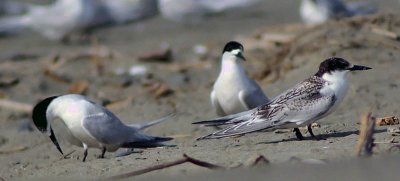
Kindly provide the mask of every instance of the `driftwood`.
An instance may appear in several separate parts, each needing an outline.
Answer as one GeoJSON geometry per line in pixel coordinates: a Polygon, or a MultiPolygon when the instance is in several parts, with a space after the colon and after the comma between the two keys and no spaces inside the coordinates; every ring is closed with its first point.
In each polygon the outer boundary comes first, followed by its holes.
{"type": "Polygon", "coordinates": [[[361,155],[367,156],[371,156],[373,152],[374,140],[373,136],[376,122],[374,117],[371,116],[371,112],[369,112],[364,114],[361,118],[361,122],[359,138],[356,151],[357,156],[363,156],[361,155]]]}
{"type": "Polygon", "coordinates": [[[144,53],[138,56],[138,60],[143,61],[153,61],[164,62],[168,62],[172,60],[172,50],[169,48],[165,48],[167,49],[156,50],[149,52],[144,53]]]}
{"type": "Polygon", "coordinates": [[[384,29],[377,27],[373,26],[375,27],[371,27],[371,32],[376,34],[379,35],[390,38],[396,40],[400,40],[400,36],[394,32],[384,29]]]}
{"type": "Polygon", "coordinates": [[[171,162],[163,163],[158,165],[152,166],[142,169],[126,173],[117,175],[107,178],[107,180],[121,179],[124,178],[135,176],[147,173],[153,171],[171,167],[174,166],[189,162],[190,163],[203,167],[210,169],[217,170],[215,169],[224,170],[228,168],[221,166],[213,164],[203,161],[192,158],[185,154],[182,156],[185,157],[171,162]]]}
{"type": "Polygon", "coordinates": [[[163,169],[189,162],[195,165],[213,170],[227,170],[241,167],[246,166],[251,166],[249,167],[260,165],[264,165],[269,163],[269,162],[264,156],[260,155],[254,159],[250,159],[252,163],[248,163],[244,165],[242,164],[237,165],[239,166],[230,167],[226,167],[210,163],[190,157],[184,153],[183,158],[173,161],[152,166],[142,169],[126,173],[113,176],[106,178],[106,180],[112,180],[126,178],[144,174],[150,172],[163,169]]]}
{"type": "Polygon", "coordinates": [[[81,80],[73,82],[72,82],[69,87],[69,88],[68,92],[72,94],[85,94],[87,91],[89,87],[89,83],[90,84],[87,80],[81,80]]]}
{"type": "Polygon", "coordinates": [[[30,113],[32,111],[33,107],[32,105],[24,103],[22,103],[10,100],[4,99],[0,99],[0,108],[2,108],[11,110],[15,111],[20,112],[30,113]]]}
{"type": "Polygon", "coordinates": [[[28,147],[26,146],[19,146],[17,147],[5,150],[0,150],[0,154],[8,154],[18,152],[24,151],[28,149],[28,147]]]}

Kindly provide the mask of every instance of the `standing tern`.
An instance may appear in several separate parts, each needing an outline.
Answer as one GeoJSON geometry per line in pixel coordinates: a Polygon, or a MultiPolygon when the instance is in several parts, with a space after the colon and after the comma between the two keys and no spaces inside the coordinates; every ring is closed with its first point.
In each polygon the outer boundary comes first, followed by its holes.
{"type": "Polygon", "coordinates": [[[63,154],[62,150],[56,138],[50,123],[56,120],[60,120],[66,125],[68,132],[66,139],[72,144],[84,148],[84,154],[83,161],[85,161],[87,156],[89,147],[98,148],[102,150],[100,158],[104,158],[105,151],[113,152],[120,148],[144,148],[160,146],[166,146],[161,143],[170,140],[173,138],[152,136],[142,133],[142,130],[146,128],[166,120],[169,116],[164,117],[157,120],[142,124],[138,124],[126,125],[119,120],[114,114],[102,106],[91,101],[87,98],[81,95],[73,94],[68,95],[48,97],[37,104],[33,109],[32,118],[35,125],[42,133],[46,133],[50,138],[61,154],[63,154]]]}
{"type": "Polygon", "coordinates": [[[18,16],[13,16],[0,19],[0,34],[14,34],[28,30],[32,30],[51,40],[60,40],[71,34],[84,31],[89,27],[96,26],[104,23],[103,21],[107,15],[106,13],[100,13],[100,11],[103,7],[98,0],[56,0],[53,4],[40,6],[38,5],[33,7],[25,14],[18,16]]]}
{"type": "Polygon", "coordinates": [[[219,125],[232,125],[230,126],[198,139],[211,139],[243,134],[267,129],[268,130],[289,128],[293,128],[297,138],[300,140],[304,139],[298,127],[307,126],[308,130],[312,137],[315,137],[311,128],[311,124],[333,112],[342,101],[346,94],[348,87],[347,73],[351,71],[372,69],[366,66],[354,65],[342,58],[332,57],[322,62],[317,73],[311,77],[289,89],[275,98],[270,102],[260,106],[251,110],[206,121],[196,122],[192,124],[219,125]]]}
{"type": "Polygon", "coordinates": [[[226,44],[223,50],[221,69],[218,78],[214,84],[213,89],[210,96],[212,105],[216,111],[218,116],[223,116],[249,110],[266,103],[269,101],[267,97],[257,83],[253,80],[248,77],[242,65],[242,63],[245,59],[243,55],[244,48],[239,42],[231,41],[226,44]]]}
{"type": "Polygon", "coordinates": [[[38,5],[30,7],[26,14],[15,16],[5,17],[0,19],[0,35],[16,34],[28,30],[33,30],[47,38],[53,40],[62,40],[75,33],[87,33],[94,29],[103,27],[117,25],[137,21],[154,16],[158,13],[157,2],[156,0],[56,0],[53,4],[47,5],[38,5]]]}
{"type": "Polygon", "coordinates": [[[197,23],[204,19],[205,16],[225,11],[226,10],[234,8],[241,8],[248,7],[255,4],[261,0],[158,0],[158,5],[161,16],[165,18],[176,22],[188,24],[192,24],[197,23]]]}
{"type": "Polygon", "coordinates": [[[330,19],[355,16],[358,15],[364,15],[371,14],[376,12],[376,7],[371,4],[372,3],[366,2],[356,2],[346,3],[341,0],[302,0],[300,7],[300,15],[303,21],[308,24],[317,24],[322,23],[330,19]]]}

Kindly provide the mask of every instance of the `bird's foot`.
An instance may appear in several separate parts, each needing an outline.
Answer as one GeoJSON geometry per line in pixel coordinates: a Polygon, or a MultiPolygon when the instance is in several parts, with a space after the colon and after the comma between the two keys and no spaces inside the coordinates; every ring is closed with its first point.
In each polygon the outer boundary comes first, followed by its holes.
{"type": "Polygon", "coordinates": [[[293,133],[294,131],[297,138],[299,141],[304,140],[304,138],[299,129],[298,128],[294,128],[293,133]]]}

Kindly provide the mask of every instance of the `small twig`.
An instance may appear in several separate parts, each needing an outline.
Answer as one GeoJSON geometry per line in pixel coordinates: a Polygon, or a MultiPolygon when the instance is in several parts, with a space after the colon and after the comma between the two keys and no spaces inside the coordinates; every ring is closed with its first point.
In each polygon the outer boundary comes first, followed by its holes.
{"type": "Polygon", "coordinates": [[[398,141],[395,141],[395,138],[391,138],[390,140],[386,141],[374,142],[374,144],[385,144],[398,143],[398,141]]]}
{"type": "Polygon", "coordinates": [[[250,164],[248,166],[252,167],[260,165],[266,165],[270,163],[270,161],[262,155],[257,156],[251,163],[250,161],[250,164]]]}
{"type": "Polygon", "coordinates": [[[45,75],[50,78],[58,82],[65,83],[70,83],[72,80],[69,78],[65,76],[61,75],[60,75],[53,70],[48,68],[45,68],[43,71],[44,75],[45,75]]]}
{"type": "Polygon", "coordinates": [[[32,105],[24,103],[22,103],[10,100],[4,99],[0,99],[0,107],[2,108],[9,109],[15,111],[29,113],[32,111],[33,107],[32,105]]]}
{"type": "Polygon", "coordinates": [[[184,154],[183,157],[185,157],[171,162],[164,163],[157,165],[152,166],[142,169],[126,173],[113,176],[112,176],[106,179],[109,180],[119,179],[126,178],[135,176],[162,169],[167,168],[189,162],[196,165],[210,169],[228,169],[228,168],[209,163],[204,161],[198,160],[188,156],[189,155],[184,154]]]}
{"type": "Polygon", "coordinates": [[[18,147],[13,148],[6,150],[0,150],[0,154],[6,154],[18,152],[23,151],[28,149],[28,147],[26,146],[20,146],[18,147]]]}
{"type": "Polygon", "coordinates": [[[68,155],[69,156],[77,150],[73,150],[71,151],[66,154],[62,155],[59,159],[59,160],[66,159],[67,159],[68,155]]]}
{"type": "Polygon", "coordinates": [[[387,37],[392,39],[399,40],[400,36],[394,32],[390,31],[380,28],[376,27],[372,27],[371,31],[376,34],[387,37]]]}
{"type": "Polygon", "coordinates": [[[361,122],[359,138],[356,151],[357,156],[365,155],[366,156],[371,156],[372,154],[374,144],[374,140],[373,136],[376,122],[374,117],[371,117],[371,112],[368,112],[361,117],[361,122]]]}
{"type": "Polygon", "coordinates": [[[198,160],[188,156],[189,155],[184,154],[183,156],[187,159],[187,161],[198,166],[204,167],[210,169],[222,169],[220,170],[228,169],[228,168],[221,166],[209,163],[204,161],[198,160]]]}

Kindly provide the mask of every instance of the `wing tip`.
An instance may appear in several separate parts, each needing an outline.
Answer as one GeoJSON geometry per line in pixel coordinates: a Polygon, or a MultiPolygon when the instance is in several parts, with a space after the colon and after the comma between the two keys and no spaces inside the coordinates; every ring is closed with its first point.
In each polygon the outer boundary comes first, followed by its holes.
{"type": "Polygon", "coordinates": [[[175,138],[169,137],[155,137],[155,142],[161,142],[170,141],[174,139],[175,138]]]}
{"type": "Polygon", "coordinates": [[[127,142],[122,144],[121,147],[126,148],[148,148],[161,146],[165,146],[162,142],[170,141],[174,139],[171,137],[152,137],[155,138],[151,141],[137,142],[127,142]]]}
{"type": "Polygon", "coordinates": [[[214,133],[211,134],[197,138],[196,141],[199,141],[209,139],[218,139],[224,137],[225,137],[227,136],[221,135],[217,135],[214,133]]]}

